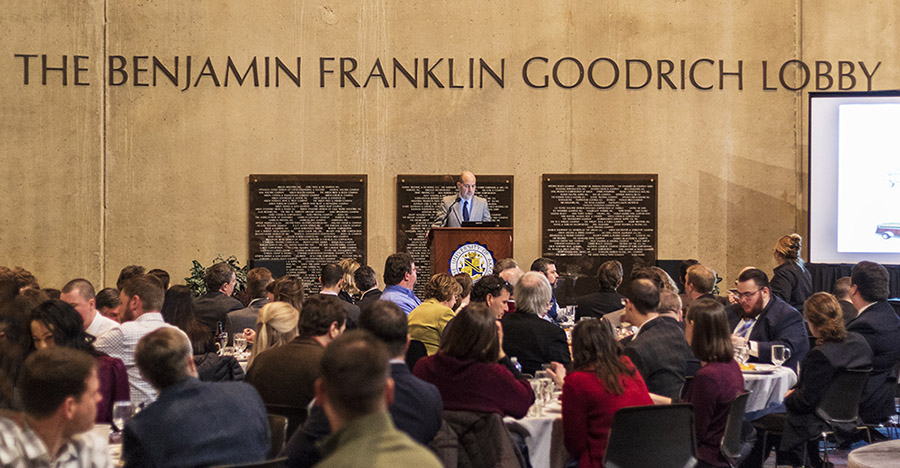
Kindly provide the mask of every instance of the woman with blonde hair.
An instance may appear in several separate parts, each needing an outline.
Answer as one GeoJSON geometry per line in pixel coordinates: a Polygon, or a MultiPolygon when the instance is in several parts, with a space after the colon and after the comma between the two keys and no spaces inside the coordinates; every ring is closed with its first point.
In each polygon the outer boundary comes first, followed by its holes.
{"type": "Polygon", "coordinates": [[[256,325],[257,333],[248,363],[248,368],[252,366],[255,359],[259,354],[271,348],[285,344],[295,338],[299,334],[298,327],[300,312],[293,306],[285,302],[272,302],[262,307],[256,325]]]}
{"type": "Polygon", "coordinates": [[[338,266],[343,270],[343,285],[338,297],[342,300],[354,305],[360,298],[361,294],[355,283],[354,273],[360,268],[360,263],[352,258],[344,258],[339,261],[338,266]]]}
{"type": "Polygon", "coordinates": [[[428,355],[434,355],[440,346],[444,329],[449,321],[454,318],[456,312],[451,308],[455,303],[462,290],[462,286],[448,273],[438,273],[430,278],[425,287],[425,301],[410,312],[408,317],[410,339],[420,341],[425,345],[428,355]]]}
{"type": "Polygon", "coordinates": [[[812,295],[812,280],[810,272],[806,269],[801,254],[802,237],[795,233],[780,238],[775,245],[773,255],[777,264],[774,270],[770,283],[771,292],[802,313],[805,301],[812,295]]]}

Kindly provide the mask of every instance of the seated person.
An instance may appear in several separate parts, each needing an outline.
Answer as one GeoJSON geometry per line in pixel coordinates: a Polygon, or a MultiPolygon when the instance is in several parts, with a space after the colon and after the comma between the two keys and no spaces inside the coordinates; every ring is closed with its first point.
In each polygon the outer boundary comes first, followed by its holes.
{"type": "MultiPolygon", "coordinates": [[[[786,413],[775,413],[767,415],[754,422],[758,430],[778,429],[783,431],[776,464],[789,463],[800,465],[805,448],[814,467],[823,463],[818,456],[818,443],[807,443],[809,439],[821,433],[827,426],[815,413],[815,409],[832,381],[842,372],[849,369],[863,369],[872,366],[872,351],[864,338],[856,333],[848,332],[843,323],[841,306],[831,294],[820,292],[812,295],[804,304],[804,314],[817,344],[805,357],[800,366],[801,371],[797,385],[789,392],[784,401],[786,413]]],[[[761,465],[770,448],[762,446],[763,435],[759,434],[751,458],[747,462],[761,465]]],[[[770,435],[767,439],[767,446],[779,441],[770,435]]]]}
{"type": "Polygon", "coordinates": [[[608,313],[621,310],[623,297],[617,291],[623,279],[623,268],[621,262],[610,260],[601,264],[597,271],[599,291],[576,298],[576,322],[583,317],[592,317],[599,318],[608,313]]]}
{"type": "Polygon", "coordinates": [[[685,334],[693,352],[702,362],[702,366],[693,378],[684,393],[684,401],[693,404],[697,452],[701,466],[729,466],[729,462],[720,454],[720,446],[729,415],[730,403],[739,395],[744,392],[744,381],[739,365],[733,358],[734,353],[730,338],[730,329],[722,305],[714,299],[706,297],[692,300],[687,312],[685,334]]]}
{"type": "Polygon", "coordinates": [[[482,304],[470,304],[459,312],[448,329],[437,353],[419,360],[413,372],[416,377],[436,385],[440,391],[445,411],[491,412],[516,418],[524,418],[535,397],[530,385],[512,364],[503,350],[501,329],[492,313],[482,304]]]}
{"type": "Polygon", "coordinates": [[[410,312],[408,318],[410,339],[420,341],[425,345],[428,355],[435,354],[440,344],[442,335],[447,324],[455,315],[452,307],[455,303],[462,289],[458,282],[448,273],[438,273],[430,278],[425,287],[425,301],[410,312]]]}
{"type": "MultiPolygon", "coordinates": [[[[596,320],[578,322],[573,331],[573,371],[564,377],[562,397],[562,414],[564,443],[570,455],[579,461],[578,467],[602,467],[614,413],[620,408],[632,406],[649,405],[653,403],[643,379],[628,357],[623,354],[608,326],[596,320]]],[[[556,379],[563,377],[556,374],[556,379]]]]}
{"type": "Polygon", "coordinates": [[[511,296],[513,292],[513,288],[509,283],[498,276],[494,275],[488,275],[481,278],[478,282],[474,284],[470,301],[472,303],[484,303],[494,314],[498,320],[503,318],[509,311],[508,307],[511,296]]]}
{"type": "Polygon", "coordinates": [[[165,327],[145,335],[137,344],[135,358],[141,373],[159,392],[159,397],[127,422],[123,434],[122,458],[126,467],[187,466],[208,466],[263,461],[270,447],[269,427],[265,408],[256,391],[250,386],[240,382],[209,383],[198,381],[190,344],[186,336],[175,328],[165,327]]]}
{"type": "Polygon", "coordinates": [[[527,272],[519,281],[515,287],[516,305],[517,309],[515,313],[505,315],[502,321],[504,340],[503,346],[506,355],[517,358],[522,367],[523,372],[532,375],[537,371],[542,369],[542,365],[557,361],[567,367],[571,360],[566,335],[561,328],[543,319],[550,307],[552,295],[550,283],[541,272],[527,272]]]}
{"type": "Polygon", "coordinates": [[[299,311],[288,302],[274,301],[263,306],[260,312],[254,335],[254,344],[248,362],[248,370],[253,364],[257,356],[267,350],[289,343],[297,337],[300,315],[299,311]]]}

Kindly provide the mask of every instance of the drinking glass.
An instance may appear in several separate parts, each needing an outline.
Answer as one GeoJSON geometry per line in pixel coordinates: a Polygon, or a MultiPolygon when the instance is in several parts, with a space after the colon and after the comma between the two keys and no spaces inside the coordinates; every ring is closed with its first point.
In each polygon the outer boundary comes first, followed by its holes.
{"type": "Polygon", "coordinates": [[[536,417],[541,415],[543,406],[543,400],[540,396],[542,392],[542,388],[543,384],[539,379],[536,378],[529,381],[532,388],[535,398],[533,405],[529,408],[528,415],[530,417],[536,417]]]}
{"type": "Polygon", "coordinates": [[[741,365],[746,365],[746,363],[749,358],[749,352],[750,350],[748,345],[743,345],[745,346],[735,347],[735,357],[741,365]]]}
{"type": "Polygon", "coordinates": [[[791,350],[783,345],[773,345],[771,348],[771,355],[772,363],[777,366],[781,366],[786,360],[790,359],[791,354],[791,350]]]}
{"type": "Polygon", "coordinates": [[[246,348],[247,344],[246,338],[242,335],[235,334],[234,339],[234,344],[235,356],[239,358],[242,356],[246,348]]]}
{"type": "Polygon", "coordinates": [[[133,413],[133,407],[131,401],[117,401],[113,403],[112,418],[113,429],[115,433],[121,432],[124,428],[125,424],[131,417],[133,413]]]}
{"type": "Polygon", "coordinates": [[[219,353],[220,355],[224,353],[224,350],[227,345],[228,339],[228,333],[226,332],[222,332],[217,336],[219,353]]]}

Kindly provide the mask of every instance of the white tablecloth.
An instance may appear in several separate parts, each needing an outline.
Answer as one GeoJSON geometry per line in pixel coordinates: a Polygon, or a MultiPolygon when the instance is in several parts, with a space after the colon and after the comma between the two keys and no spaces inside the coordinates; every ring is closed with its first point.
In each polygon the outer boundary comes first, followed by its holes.
{"type": "Polygon", "coordinates": [[[750,392],[745,413],[751,413],[766,409],[769,405],[783,402],[785,393],[797,382],[797,376],[791,368],[762,364],[754,364],[758,370],[763,371],[771,370],[774,372],[767,374],[761,374],[743,373],[746,389],[750,392]]]}
{"type": "Polygon", "coordinates": [[[531,465],[536,468],[540,467],[557,468],[563,468],[568,458],[563,439],[563,428],[561,414],[557,413],[546,413],[541,417],[528,417],[518,420],[508,417],[504,419],[509,431],[522,435],[528,448],[531,465]]]}
{"type": "Polygon", "coordinates": [[[854,450],[849,453],[847,463],[848,468],[869,468],[896,467],[900,466],[900,440],[890,440],[861,447],[854,450]]]}

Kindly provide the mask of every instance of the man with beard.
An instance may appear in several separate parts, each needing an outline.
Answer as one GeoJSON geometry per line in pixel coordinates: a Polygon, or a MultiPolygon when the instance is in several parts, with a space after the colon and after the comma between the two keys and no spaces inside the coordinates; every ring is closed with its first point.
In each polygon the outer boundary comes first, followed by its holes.
{"type": "Polygon", "coordinates": [[[172,326],[165,323],[160,312],[165,294],[157,280],[145,275],[140,275],[129,279],[123,283],[120,294],[120,324],[99,337],[95,343],[96,349],[122,361],[126,368],[129,380],[131,401],[133,405],[137,407],[156,398],[158,392],[142,376],[136,364],[134,353],[136,345],[142,337],[159,328],[172,326]]]}
{"type": "Polygon", "coordinates": [[[809,348],[808,337],[801,313],[779,298],[771,294],[767,274],[761,270],[752,268],[742,272],[738,279],[736,297],[739,302],[726,310],[732,331],[732,344],[737,348],[747,345],[750,350],[750,362],[771,363],[771,350],[773,345],[784,345],[786,349],[790,349],[791,357],[784,362],[784,366],[796,369],[797,363],[801,362],[809,348]]]}

